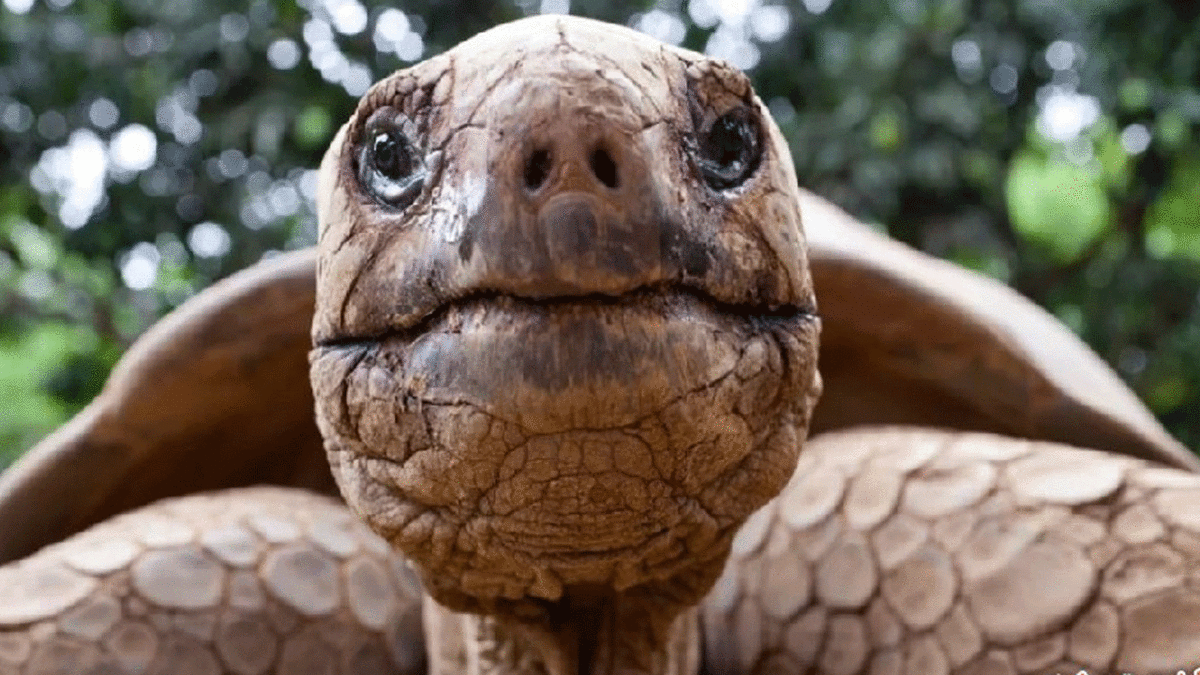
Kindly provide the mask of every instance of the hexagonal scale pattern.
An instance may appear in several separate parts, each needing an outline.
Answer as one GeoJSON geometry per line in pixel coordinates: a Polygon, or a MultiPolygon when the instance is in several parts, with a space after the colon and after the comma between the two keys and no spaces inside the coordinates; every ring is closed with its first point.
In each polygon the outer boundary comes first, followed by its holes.
{"type": "Polygon", "coordinates": [[[420,596],[402,559],[335,501],[299,490],[280,488],[248,488],[167,500],[115,518],[0,570],[0,675],[254,675],[319,672],[334,675],[423,672],[423,638],[419,631],[420,596]]]}
{"type": "Polygon", "coordinates": [[[769,672],[777,663],[818,675],[935,674],[944,675],[1076,673],[1176,673],[1200,666],[1200,476],[1099,452],[983,434],[896,427],[825,433],[806,442],[798,474],[764,514],[773,514],[771,523],[754,522],[753,541],[771,541],[772,546],[736,546],[721,582],[704,606],[703,622],[709,663],[742,663],[743,672],[769,672]],[[743,631],[756,626],[756,640],[720,641],[719,635],[743,631]]]}

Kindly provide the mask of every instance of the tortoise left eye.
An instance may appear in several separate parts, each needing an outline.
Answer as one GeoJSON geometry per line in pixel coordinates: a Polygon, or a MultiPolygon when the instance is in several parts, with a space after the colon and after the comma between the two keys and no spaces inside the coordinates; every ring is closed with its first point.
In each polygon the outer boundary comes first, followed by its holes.
{"type": "Polygon", "coordinates": [[[711,126],[698,135],[697,162],[705,180],[714,190],[725,190],[741,184],[757,169],[762,153],[760,127],[757,120],[747,108],[740,108],[729,112],[716,119],[711,126]]]}

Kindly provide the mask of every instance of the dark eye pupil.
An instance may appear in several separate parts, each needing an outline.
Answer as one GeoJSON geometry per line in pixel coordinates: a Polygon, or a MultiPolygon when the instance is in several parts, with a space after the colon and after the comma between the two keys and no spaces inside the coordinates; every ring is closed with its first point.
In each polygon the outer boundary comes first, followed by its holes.
{"type": "Polygon", "coordinates": [[[698,165],[707,183],[714,189],[723,190],[741,184],[754,172],[761,157],[761,145],[755,120],[747,110],[739,109],[727,113],[718,118],[707,132],[701,134],[698,140],[698,165]]]}
{"type": "Polygon", "coordinates": [[[357,149],[356,162],[359,182],[368,194],[382,205],[393,210],[404,210],[420,196],[425,186],[428,175],[420,149],[402,127],[407,121],[392,108],[383,108],[376,112],[368,121],[361,143],[357,149]]]}
{"type": "Polygon", "coordinates": [[[742,159],[748,148],[748,129],[745,120],[725,116],[718,119],[706,140],[705,154],[718,165],[729,166],[742,159]]]}
{"type": "Polygon", "coordinates": [[[405,144],[394,134],[387,131],[376,135],[373,140],[372,151],[375,168],[384,176],[392,180],[400,180],[411,174],[413,167],[412,156],[405,144]]]}

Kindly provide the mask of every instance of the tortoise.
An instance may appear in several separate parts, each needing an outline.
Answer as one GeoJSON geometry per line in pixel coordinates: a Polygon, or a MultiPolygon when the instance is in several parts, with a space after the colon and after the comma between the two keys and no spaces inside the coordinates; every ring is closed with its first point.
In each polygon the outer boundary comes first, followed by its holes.
{"type": "Polygon", "coordinates": [[[745,76],[723,62],[657,42],[626,28],[570,17],[536,17],[501,26],[375,84],[336,136],[320,168],[318,247],[278,256],[211,286],[153,327],[125,354],[97,399],[0,477],[0,673],[734,673],[916,673],[1173,672],[1200,665],[1200,485],[1197,459],[1170,437],[1102,361],[1055,319],[1003,285],[889,240],[797,185],[787,145],[745,76]]]}

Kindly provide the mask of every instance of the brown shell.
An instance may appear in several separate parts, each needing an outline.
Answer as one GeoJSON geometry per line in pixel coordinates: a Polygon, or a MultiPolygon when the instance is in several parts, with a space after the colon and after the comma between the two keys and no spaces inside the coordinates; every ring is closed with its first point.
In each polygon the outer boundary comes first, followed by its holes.
{"type": "Polygon", "coordinates": [[[1050,440],[1153,460],[1192,470],[1200,469],[1200,460],[1168,434],[1134,394],[1092,350],[1058,320],[1010,288],[987,277],[923,254],[877,233],[828,202],[810,193],[802,193],[802,209],[823,328],[820,369],[827,386],[816,412],[812,433],[870,422],[908,424],[989,431],[1017,437],[1050,440]]]}
{"type": "MultiPolygon", "coordinates": [[[[75,418],[39,444],[0,477],[0,563],[16,559],[109,516],[164,497],[217,488],[266,483],[334,490],[313,418],[307,359],[314,294],[314,252],[302,250],[261,263],[207,289],[149,330],[120,361],[100,396],[75,418]]],[[[827,202],[805,192],[802,210],[812,251],[810,259],[824,324],[821,355],[825,392],[814,421],[814,432],[869,423],[921,424],[998,432],[1014,436],[1058,441],[1150,459],[1194,471],[1200,461],[1169,436],[1113,372],[1072,333],[1035,305],[1001,284],[884,239],[827,202]]]]}

